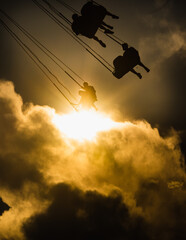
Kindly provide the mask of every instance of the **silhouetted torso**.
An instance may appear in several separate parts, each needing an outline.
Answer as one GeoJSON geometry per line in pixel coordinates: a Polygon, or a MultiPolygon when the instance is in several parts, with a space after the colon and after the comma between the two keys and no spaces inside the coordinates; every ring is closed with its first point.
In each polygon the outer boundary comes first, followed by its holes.
{"type": "Polygon", "coordinates": [[[125,51],[123,55],[124,61],[126,61],[126,63],[130,69],[132,66],[132,68],[137,65],[140,61],[139,53],[138,52],[135,48],[131,47],[129,48],[125,51]]]}
{"type": "Polygon", "coordinates": [[[88,85],[90,86],[88,86],[85,88],[84,88],[87,92],[89,95],[90,101],[94,103],[96,100],[97,102],[96,92],[94,88],[95,87],[88,85]]]}
{"type": "Polygon", "coordinates": [[[103,21],[106,15],[112,16],[112,18],[118,19],[119,17],[109,12],[102,6],[89,1],[89,2],[84,5],[81,10],[81,16],[78,16],[78,14],[73,14],[72,16],[73,22],[71,26],[74,33],[75,32],[77,35],[80,34],[89,38],[91,38],[98,42],[102,47],[106,47],[106,44],[95,35],[98,29],[99,28],[103,30],[105,34],[112,34],[115,32],[111,31],[114,28],[103,21]]]}
{"type": "Polygon", "coordinates": [[[89,38],[93,38],[93,37],[97,31],[98,30],[98,26],[96,24],[85,17],[83,16],[79,16],[78,18],[73,21],[72,26],[71,26],[73,31],[78,35],[79,34],[83,35],[89,38]]]}
{"type": "Polygon", "coordinates": [[[100,25],[105,17],[107,13],[106,7],[105,9],[103,6],[93,4],[92,2],[89,2],[87,3],[82,7],[81,12],[82,16],[86,16],[89,19],[94,19],[95,24],[96,24],[100,25]]]}
{"type": "Polygon", "coordinates": [[[143,76],[134,69],[134,68],[137,64],[138,65],[142,67],[148,72],[151,70],[143,64],[140,59],[140,57],[138,51],[134,48],[132,47],[128,48],[128,44],[127,43],[123,43],[122,46],[124,51],[123,56],[118,56],[118,57],[114,59],[113,64],[115,68],[114,72],[113,73],[114,76],[119,79],[124,75],[130,71],[135,74],[141,79],[142,77],[143,76]]]}
{"type": "Polygon", "coordinates": [[[96,92],[93,86],[87,85],[88,86],[84,86],[83,88],[84,89],[79,91],[79,95],[81,96],[81,99],[79,104],[84,108],[87,109],[91,109],[89,108],[93,107],[95,108],[94,104],[97,99],[96,92]]]}

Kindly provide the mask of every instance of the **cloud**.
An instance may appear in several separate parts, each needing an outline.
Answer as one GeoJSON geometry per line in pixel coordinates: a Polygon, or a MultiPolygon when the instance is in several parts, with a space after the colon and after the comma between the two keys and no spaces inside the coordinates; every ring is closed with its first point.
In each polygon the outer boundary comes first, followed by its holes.
{"type": "MultiPolygon", "coordinates": [[[[32,134],[32,129],[30,129],[30,126],[27,126],[27,135],[26,133],[23,124],[25,124],[25,116],[22,110],[23,105],[21,97],[15,93],[12,83],[8,82],[3,82],[5,83],[1,83],[0,92],[0,112],[1,116],[0,121],[1,126],[0,131],[1,136],[0,157],[1,164],[0,175],[0,182],[2,186],[8,187],[12,190],[19,190],[27,181],[36,182],[42,182],[42,175],[33,161],[34,156],[31,156],[29,150],[31,150],[34,145],[36,141],[39,141],[39,135],[36,139],[32,134]]],[[[26,125],[27,124],[29,125],[30,120],[28,116],[26,125]]],[[[35,123],[37,123],[37,117],[35,114],[35,123]]]]}
{"type": "Polygon", "coordinates": [[[24,229],[27,239],[44,239],[49,238],[58,239],[61,235],[63,238],[76,239],[119,239],[123,238],[128,239],[132,239],[141,238],[146,239],[144,228],[145,224],[143,219],[139,217],[131,217],[127,208],[123,202],[121,195],[117,194],[113,195],[105,196],[95,191],[88,191],[84,192],[78,189],[65,184],[58,184],[51,190],[50,195],[52,202],[46,211],[29,219],[24,225],[24,229]]]}
{"type": "Polygon", "coordinates": [[[181,182],[171,182],[171,186],[170,184],[168,189],[166,184],[161,181],[157,183],[158,182],[142,182],[140,189],[136,194],[136,199],[137,205],[140,205],[143,209],[147,221],[151,227],[151,238],[158,239],[172,239],[170,240],[179,239],[185,239],[185,233],[184,226],[186,222],[184,217],[186,213],[183,207],[186,202],[184,197],[185,191],[180,191],[181,182]],[[174,189],[174,193],[169,190],[172,186],[174,189]]]}
{"type": "Polygon", "coordinates": [[[168,14],[168,16],[167,16],[171,22],[173,22],[177,23],[180,27],[182,29],[185,31],[186,29],[186,21],[184,17],[184,8],[185,4],[184,0],[176,1],[177,0],[172,0],[171,3],[170,8],[168,14]]]}
{"type": "Polygon", "coordinates": [[[184,110],[186,106],[185,101],[186,103],[186,99],[185,95],[184,90],[186,87],[185,79],[186,75],[185,71],[186,63],[186,50],[182,49],[179,50],[181,51],[178,51],[173,55],[163,62],[161,68],[162,75],[162,79],[164,79],[164,83],[165,83],[167,88],[170,93],[170,106],[167,106],[168,109],[172,108],[172,111],[167,111],[167,114],[169,114],[170,120],[169,124],[173,125],[179,129],[185,129],[186,114],[184,110]]]}
{"type": "Polygon", "coordinates": [[[52,120],[56,114],[54,110],[46,106],[39,106],[31,104],[23,104],[21,97],[15,92],[13,84],[7,81],[0,81],[0,132],[1,136],[0,153],[0,163],[2,167],[0,171],[0,190],[2,198],[12,208],[3,214],[0,224],[0,238],[5,239],[23,239],[25,234],[26,239],[39,239],[39,234],[43,237],[47,229],[49,235],[57,232],[61,234],[68,234],[70,225],[72,235],[76,233],[77,239],[90,239],[94,236],[111,239],[120,239],[124,236],[128,239],[136,239],[136,233],[144,239],[167,239],[172,240],[176,237],[182,238],[185,233],[184,227],[185,221],[183,217],[185,213],[184,207],[185,203],[185,187],[186,177],[184,169],[184,158],[179,146],[180,136],[174,129],[165,137],[161,137],[157,128],[152,128],[150,124],[145,121],[127,122],[120,123],[120,127],[98,133],[94,141],[79,142],[68,138],[55,126],[52,120]],[[8,226],[13,226],[10,232],[8,226]]]}

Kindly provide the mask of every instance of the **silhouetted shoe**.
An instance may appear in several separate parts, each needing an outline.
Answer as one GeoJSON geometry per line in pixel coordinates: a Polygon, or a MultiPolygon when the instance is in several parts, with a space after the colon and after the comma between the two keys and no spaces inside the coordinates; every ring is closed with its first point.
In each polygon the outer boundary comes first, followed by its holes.
{"type": "Polygon", "coordinates": [[[108,29],[107,29],[103,32],[109,34],[113,34],[114,32],[108,29]]]}
{"type": "Polygon", "coordinates": [[[150,72],[150,69],[147,68],[146,71],[149,72],[150,72]]]}
{"type": "Polygon", "coordinates": [[[106,46],[107,45],[100,40],[99,42],[101,46],[105,48],[106,46]]]}
{"type": "Polygon", "coordinates": [[[113,29],[113,26],[108,25],[107,27],[110,29],[113,29]]]}
{"type": "Polygon", "coordinates": [[[137,75],[141,80],[142,76],[139,72],[137,75]]]}
{"type": "Polygon", "coordinates": [[[119,17],[115,15],[113,15],[112,18],[115,19],[119,19],[119,17]]]}

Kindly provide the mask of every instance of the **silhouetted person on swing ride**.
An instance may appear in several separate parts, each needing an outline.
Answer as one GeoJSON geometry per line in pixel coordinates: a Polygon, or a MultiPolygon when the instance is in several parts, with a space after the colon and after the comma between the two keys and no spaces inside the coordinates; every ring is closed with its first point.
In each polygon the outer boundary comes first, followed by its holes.
{"type": "Polygon", "coordinates": [[[113,29],[113,27],[109,25],[104,22],[103,21],[106,15],[110,16],[115,19],[119,19],[119,17],[107,11],[107,9],[99,4],[93,1],[89,1],[82,7],[81,12],[82,16],[85,16],[90,19],[94,20],[94,22],[98,22],[98,24],[103,25],[109,28],[109,29],[113,29]]]}
{"type": "Polygon", "coordinates": [[[97,26],[99,25],[92,20],[88,19],[89,18],[82,16],[77,15],[79,14],[73,14],[72,16],[73,22],[71,26],[72,29],[75,34],[78,35],[80,34],[89,38],[91,38],[98,42],[99,42],[102,47],[106,47],[105,43],[104,43],[96,36],[95,35],[99,27],[105,30],[104,33],[110,34],[114,33],[111,30],[107,29],[103,26],[97,26]]]}
{"type": "Polygon", "coordinates": [[[84,82],[83,85],[82,90],[79,91],[79,94],[81,97],[80,101],[78,105],[79,105],[83,108],[86,109],[90,109],[92,107],[96,109],[97,110],[96,106],[94,104],[97,100],[96,91],[93,86],[91,86],[86,82],[84,82]]]}
{"type": "Polygon", "coordinates": [[[113,29],[113,27],[109,25],[104,22],[103,21],[106,15],[112,16],[112,17],[117,19],[118,18],[117,16],[112,14],[106,10],[107,9],[102,6],[97,4],[93,1],[89,1],[89,2],[85,4],[81,10],[81,17],[77,14],[73,14],[72,16],[73,22],[71,26],[76,35],[80,34],[89,38],[92,38],[98,42],[99,42],[102,47],[106,47],[105,43],[104,43],[96,36],[95,35],[98,29],[98,28],[103,29],[105,34],[111,34],[115,33],[109,29],[113,29]]]}
{"type": "Polygon", "coordinates": [[[138,52],[135,48],[131,47],[130,46],[129,48],[127,43],[121,44],[124,51],[123,56],[118,56],[113,62],[115,69],[115,70],[113,73],[114,76],[119,79],[120,78],[130,71],[131,72],[135,74],[141,79],[142,77],[142,75],[134,70],[134,67],[138,65],[142,67],[148,72],[151,70],[148,68],[141,62],[140,57],[138,52]]]}

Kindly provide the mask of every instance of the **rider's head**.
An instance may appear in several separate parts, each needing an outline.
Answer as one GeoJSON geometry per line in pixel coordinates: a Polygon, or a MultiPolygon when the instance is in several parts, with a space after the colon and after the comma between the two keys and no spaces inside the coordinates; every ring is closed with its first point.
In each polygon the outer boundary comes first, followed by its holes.
{"type": "Polygon", "coordinates": [[[123,50],[127,50],[128,48],[128,44],[127,43],[123,43],[122,46],[123,50]]]}
{"type": "Polygon", "coordinates": [[[73,14],[72,17],[73,20],[76,20],[78,18],[78,14],[73,14]]]}
{"type": "Polygon", "coordinates": [[[84,88],[88,87],[88,83],[86,82],[83,83],[84,88]]]}

